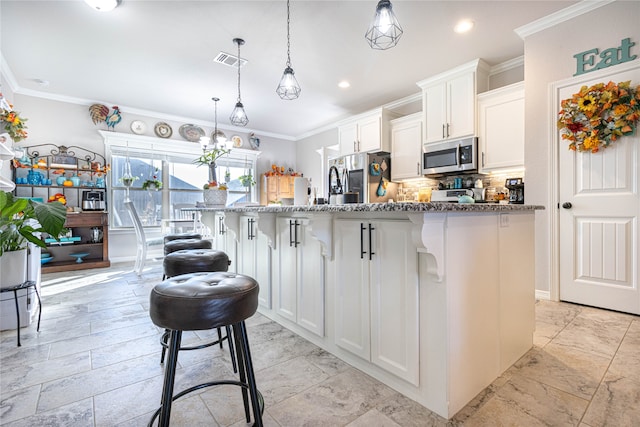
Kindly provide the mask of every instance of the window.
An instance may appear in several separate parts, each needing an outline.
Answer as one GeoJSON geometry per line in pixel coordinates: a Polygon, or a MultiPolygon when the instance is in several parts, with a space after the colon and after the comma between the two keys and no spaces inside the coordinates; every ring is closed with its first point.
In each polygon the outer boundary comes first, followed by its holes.
{"type": "MultiPolygon", "coordinates": [[[[145,147],[125,141],[112,142],[107,139],[105,152],[110,156],[111,172],[109,184],[109,196],[110,227],[114,229],[134,227],[124,206],[127,190],[120,178],[124,175],[128,158],[132,176],[136,178],[129,190],[129,198],[133,201],[144,227],[161,227],[170,224],[172,220],[187,220],[191,214],[182,212],[181,208],[192,207],[203,200],[202,187],[208,180],[208,167],[194,165],[193,161],[201,152],[198,145],[188,144],[186,152],[176,153],[176,146],[181,142],[164,143],[160,146],[145,147]],[[143,183],[154,176],[164,184],[159,191],[142,189],[143,183]]],[[[256,186],[244,186],[239,178],[248,175],[255,176],[255,167],[258,153],[247,150],[235,149],[216,162],[216,173],[219,182],[227,182],[228,188],[227,205],[242,202],[253,202],[257,201],[256,186]]]]}

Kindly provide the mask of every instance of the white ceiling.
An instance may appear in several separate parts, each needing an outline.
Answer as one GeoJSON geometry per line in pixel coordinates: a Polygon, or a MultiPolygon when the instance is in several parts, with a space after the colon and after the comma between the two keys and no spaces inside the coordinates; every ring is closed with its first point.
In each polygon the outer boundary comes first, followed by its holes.
{"type": "Polygon", "coordinates": [[[64,1],[21,1],[1,0],[0,5],[2,67],[17,92],[36,96],[73,98],[87,104],[95,102],[120,106],[123,114],[153,112],[160,117],[173,116],[189,122],[213,123],[213,96],[219,97],[218,121],[222,128],[231,129],[228,118],[237,98],[237,69],[211,62],[219,51],[237,54],[234,36],[246,39],[240,55],[250,62],[240,70],[242,99],[250,121],[246,129],[286,137],[298,137],[337,120],[418,93],[416,82],[479,57],[494,65],[523,55],[523,42],[513,30],[576,3],[572,1],[393,1],[394,10],[405,33],[397,46],[385,51],[372,50],[363,37],[374,14],[377,1],[310,1],[296,0],[291,2],[291,61],[302,90],[300,98],[292,101],[282,100],[274,93],[286,63],[286,1],[160,1],[124,0],[113,12],[101,13],[90,9],[82,0],[64,1]],[[475,20],[475,28],[465,36],[454,33],[453,27],[461,17],[475,20]],[[338,82],[346,79],[352,83],[349,89],[338,89],[338,82]],[[47,88],[38,84],[37,79],[49,81],[47,88]]]}

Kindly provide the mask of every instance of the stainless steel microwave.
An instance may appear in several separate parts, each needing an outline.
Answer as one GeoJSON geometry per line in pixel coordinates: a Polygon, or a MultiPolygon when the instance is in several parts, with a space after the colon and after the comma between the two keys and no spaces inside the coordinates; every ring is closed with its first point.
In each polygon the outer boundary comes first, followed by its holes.
{"type": "Polygon", "coordinates": [[[422,173],[425,175],[438,175],[448,173],[472,172],[477,171],[478,165],[478,144],[477,137],[470,137],[464,139],[434,143],[427,143],[423,144],[422,162],[422,173]]]}

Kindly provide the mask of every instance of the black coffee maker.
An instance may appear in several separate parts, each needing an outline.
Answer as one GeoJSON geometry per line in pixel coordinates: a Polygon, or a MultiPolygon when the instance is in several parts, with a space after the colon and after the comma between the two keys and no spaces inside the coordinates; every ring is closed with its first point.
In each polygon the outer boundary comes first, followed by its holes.
{"type": "Polygon", "coordinates": [[[508,178],[505,183],[505,187],[509,190],[509,204],[524,204],[524,183],[521,178],[508,178]]]}

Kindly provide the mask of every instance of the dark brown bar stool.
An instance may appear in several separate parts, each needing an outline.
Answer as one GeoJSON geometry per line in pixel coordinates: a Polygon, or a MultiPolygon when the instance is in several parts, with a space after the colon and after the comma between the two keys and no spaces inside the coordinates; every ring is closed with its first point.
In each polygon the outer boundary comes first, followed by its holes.
{"type": "MultiPolygon", "coordinates": [[[[178,276],[184,274],[200,272],[208,272],[227,271],[230,264],[230,260],[225,252],[211,249],[184,249],[169,253],[163,260],[164,274],[163,279],[178,276]]],[[[233,344],[230,339],[231,335],[230,327],[226,326],[226,336],[222,338],[221,328],[217,328],[218,340],[203,345],[187,347],[181,347],[181,350],[193,350],[205,348],[218,344],[222,349],[225,338],[229,343],[229,349],[233,365],[234,372],[237,372],[237,367],[235,361],[233,344]]],[[[161,356],[161,363],[164,363],[167,346],[169,331],[166,329],[161,338],[162,351],[161,356]]]]}
{"type": "Polygon", "coordinates": [[[170,241],[176,240],[187,239],[198,239],[198,240],[202,239],[202,235],[199,233],[188,232],[186,233],[180,233],[168,234],[164,236],[164,242],[165,244],[170,241]]]}
{"type": "Polygon", "coordinates": [[[168,359],[166,364],[160,408],[154,413],[148,424],[150,427],[159,416],[158,427],[169,427],[172,402],[189,393],[207,387],[224,384],[240,386],[244,405],[246,421],[250,423],[252,411],[255,426],[261,427],[264,401],[256,386],[255,378],[245,323],[244,321],[256,312],[258,304],[259,285],[254,279],[248,276],[225,272],[187,274],[168,279],[155,286],[150,295],[150,316],[154,324],[170,331],[168,359]],[[219,380],[203,383],[186,389],[174,395],[174,383],[178,356],[183,331],[207,330],[231,325],[237,351],[237,362],[239,369],[239,380],[219,380]]]}
{"type": "Polygon", "coordinates": [[[164,244],[164,255],[167,255],[173,252],[181,250],[190,249],[212,249],[212,242],[208,240],[198,239],[177,239],[169,241],[164,244]]]}

